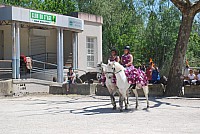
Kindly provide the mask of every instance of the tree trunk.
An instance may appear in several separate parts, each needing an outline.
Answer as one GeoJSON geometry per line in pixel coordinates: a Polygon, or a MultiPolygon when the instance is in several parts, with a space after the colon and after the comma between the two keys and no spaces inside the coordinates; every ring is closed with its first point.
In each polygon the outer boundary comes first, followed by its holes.
{"type": "Polygon", "coordinates": [[[190,9],[186,9],[182,14],[182,20],[181,25],[179,31],[178,38],[176,44],[176,45],[170,70],[169,75],[168,82],[166,90],[166,95],[169,96],[177,96],[182,91],[183,81],[181,78],[182,74],[182,69],[184,66],[184,58],[186,54],[188,42],[189,41],[190,33],[192,28],[192,24],[194,19],[194,15],[190,9]]]}

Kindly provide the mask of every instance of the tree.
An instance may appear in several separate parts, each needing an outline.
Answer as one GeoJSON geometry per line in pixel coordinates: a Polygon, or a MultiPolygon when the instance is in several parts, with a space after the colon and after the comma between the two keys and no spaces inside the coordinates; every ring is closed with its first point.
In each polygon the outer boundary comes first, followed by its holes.
{"type": "Polygon", "coordinates": [[[75,4],[74,0],[0,0],[0,3],[11,5],[19,6],[32,9],[39,10],[47,11],[56,13],[61,14],[68,14],[75,11],[76,9],[76,2],[75,4]]]}
{"type": "Polygon", "coordinates": [[[200,12],[200,0],[193,2],[192,2],[189,0],[171,0],[174,5],[179,9],[182,14],[182,19],[181,24],[179,29],[178,38],[176,44],[176,45],[170,70],[166,92],[168,96],[178,96],[182,88],[182,78],[181,80],[182,73],[182,69],[184,65],[184,60],[186,53],[189,39],[192,28],[192,26],[194,19],[195,15],[200,12]]]}

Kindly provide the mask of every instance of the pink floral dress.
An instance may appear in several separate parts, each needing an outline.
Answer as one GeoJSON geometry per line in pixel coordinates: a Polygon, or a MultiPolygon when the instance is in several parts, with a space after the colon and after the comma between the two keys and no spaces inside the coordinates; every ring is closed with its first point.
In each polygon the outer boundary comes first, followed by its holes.
{"type": "MultiPolygon", "coordinates": [[[[148,80],[146,74],[141,70],[136,68],[132,65],[131,65],[127,67],[126,68],[125,73],[127,77],[129,84],[141,84],[142,86],[146,86],[148,84],[148,80]]],[[[126,54],[122,55],[122,61],[121,61],[123,66],[125,66],[127,64],[131,61],[131,54],[127,54],[125,55],[126,54]]]]}

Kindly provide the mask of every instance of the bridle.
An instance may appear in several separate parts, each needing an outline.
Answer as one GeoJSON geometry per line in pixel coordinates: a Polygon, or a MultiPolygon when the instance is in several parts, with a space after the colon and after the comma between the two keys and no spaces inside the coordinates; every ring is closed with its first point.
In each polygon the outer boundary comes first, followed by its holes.
{"type": "Polygon", "coordinates": [[[121,72],[123,70],[120,70],[116,72],[115,71],[115,67],[112,68],[113,72],[111,73],[116,74],[117,74],[121,72]]]}
{"type": "Polygon", "coordinates": [[[103,67],[101,65],[97,66],[101,68],[101,72],[99,72],[97,73],[101,75],[104,74],[113,74],[114,75],[119,73],[123,70],[120,70],[116,72],[115,73],[115,68],[112,68],[113,72],[103,72],[103,67]]]}

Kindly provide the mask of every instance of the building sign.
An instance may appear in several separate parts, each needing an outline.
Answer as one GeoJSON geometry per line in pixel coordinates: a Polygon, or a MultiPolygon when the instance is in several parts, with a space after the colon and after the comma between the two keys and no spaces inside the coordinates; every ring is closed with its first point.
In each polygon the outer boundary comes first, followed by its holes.
{"type": "Polygon", "coordinates": [[[43,24],[52,25],[56,25],[56,21],[57,17],[56,15],[50,13],[46,13],[38,11],[30,10],[30,22],[43,24]]]}
{"type": "Polygon", "coordinates": [[[68,20],[69,26],[67,27],[77,29],[82,29],[82,24],[83,26],[82,22],[83,21],[75,18],[68,18],[68,20]]]}

